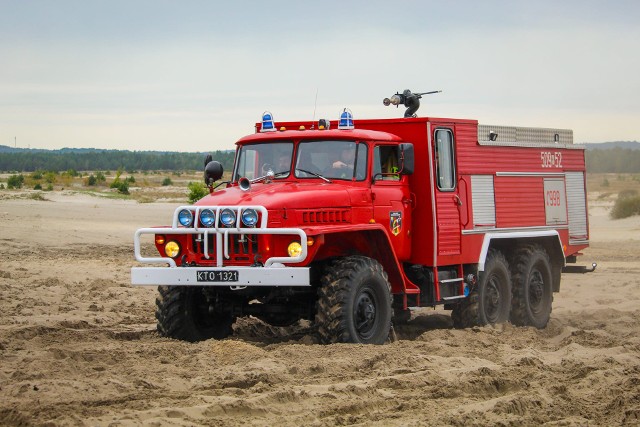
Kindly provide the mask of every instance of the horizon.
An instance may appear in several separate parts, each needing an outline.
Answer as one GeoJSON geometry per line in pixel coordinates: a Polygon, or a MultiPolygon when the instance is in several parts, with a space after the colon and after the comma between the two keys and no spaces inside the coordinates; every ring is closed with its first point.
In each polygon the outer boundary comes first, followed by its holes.
{"type": "MultiPolygon", "coordinates": [[[[224,152],[227,151],[235,151],[235,148],[218,148],[210,150],[198,151],[190,151],[147,149],[125,149],[115,148],[93,147],[63,147],[59,148],[19,147],[8,146],[0,143],[0,149],[5,147],[11,150],[23,150],[27,151],[31,150],[38,151],[53,151],[74,150],[117,151],[142,152],[176,153],[193,154],[205,154],[218,151],[224,152]]],[[[617,144],[638,144],[640,149],[640,141],[632,140],[634,141],[610,141],[581,143],[574,143],[574,145],[594,145],[617,144]]]]}
{"type": "Polygon", "coordinates": [[[547,0],[531,4],[493,0],[481,4],[467,0],[450,5],[433,2],[407,2],[398,6],[379,1],[342,3],[329,0],[322,9],[288,1],[276,3],[213,4],[198,0],[177,3],[152,0],[96,2],[35,0],[26,2],[0,1],[0,54],[4,61],[0,71],[0,145],[37,149],[87,148],[144,151],[200,152],[231,149],[238,138],[250,133],[265,109],[273,113],[276,121],[336,119],[343,107],[351,108],[355,119],[402,117],[402,109],[382,106],[382,99],[407,88],[417,92],[443,89],[443,93],[423,97],[420,113],[427,116],[469,118],[491,124],[572,129],[579,144],[640,140],[640,99],[640,57],[627,53],[638,51],[640,2],[621,0],[612,5],[598,0],[555,2],[547,0]]]}

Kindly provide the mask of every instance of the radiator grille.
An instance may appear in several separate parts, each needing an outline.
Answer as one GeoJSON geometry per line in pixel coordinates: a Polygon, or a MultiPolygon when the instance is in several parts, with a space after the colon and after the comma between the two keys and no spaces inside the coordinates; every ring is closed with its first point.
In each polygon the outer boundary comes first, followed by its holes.
{"type": "Polygon", "coordinates": [[[324,210],[304,210],[299,212],[299,220],[305,224],[328,224],[349,223],[350,221],[349,209],[338,209],[324,210]]]}
{"type": "MultiPolygon", "coordinates": [[[[233,234],[229,236],[229,248],[228,246],[229,262],[233,265],[250,265],[254,260],[255,255],[257,254],[259,249],[258,240],[258,235],[237,235],[233,234]]],[[[203,236],[193,235],[192,240],[193,252],[200,256],[200,260],[206,260],[204,240],[203,236]]],[[[216,237],[214,233],[207,236],[207,252],[209,256],[209,260],[214,261],[216,256],[216,237]]]]}

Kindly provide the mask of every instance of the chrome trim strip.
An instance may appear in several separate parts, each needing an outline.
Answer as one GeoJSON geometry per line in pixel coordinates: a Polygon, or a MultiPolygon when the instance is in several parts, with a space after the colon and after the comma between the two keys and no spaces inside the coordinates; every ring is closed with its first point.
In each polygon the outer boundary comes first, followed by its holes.
{"type": "Polygon", "coordinates": [[[534,177],[541,176],[539,177],[553,176],[555,177],[560,176],[564,177],[566,173],[562,172],[496,172],[496,176],[501,176],[518,177],[520,176],[525,177],[534,177]]]}
{"type": "Polygon", "coordinates": [[[549,230],[568,229],[568,225],[558,225],[556,226],[539,226],[523,227],[501,228],[487,228],[468,230],[462,230],[462,235],[474,234],[497,233],[524,232],[533,231],[531,232],[549,230]]]}

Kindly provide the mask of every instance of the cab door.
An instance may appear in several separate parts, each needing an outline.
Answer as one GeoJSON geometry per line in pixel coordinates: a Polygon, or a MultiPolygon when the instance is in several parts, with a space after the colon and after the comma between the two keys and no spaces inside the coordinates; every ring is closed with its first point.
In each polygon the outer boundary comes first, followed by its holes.
{"type": "Polygon", "coordinates": [[[451,127],[438,127],[433,130],[431,146],[433,158],[434,176],[434,189],[436,209],[437,241],[438,256],[457,255],[461,254],[461,232],[460,209],[462,202],[460,197],[457,177],[454,133],[451,127]]]}
{"type": "Polygon", "coordinates": [[[375,223],[384,224],[393,247],[399,260],[405,260],[409,258],[411,249],[410,239],[411,231],[411,200],[407,176],[400,175],[398,167],[399,161],[399,149],[397,145],[376,144],[374,147],[372,171],[372,199],[375,223]]]}

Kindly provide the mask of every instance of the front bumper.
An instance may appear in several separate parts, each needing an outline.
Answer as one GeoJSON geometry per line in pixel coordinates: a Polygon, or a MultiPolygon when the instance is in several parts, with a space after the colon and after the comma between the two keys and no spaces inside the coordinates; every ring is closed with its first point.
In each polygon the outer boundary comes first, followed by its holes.
{"type": "Polygon", "coordinates": [[[133,267],[131,271],[131,279],[132,285],[140,285],[201,286],[236,287],[253,286],[310,286],[310,276],[308,267],[227,267],[221,268],[213,267],[168,267],[133,267]],[[233,281],[225,281],[229,278],[238,279],[233,281]]]}

